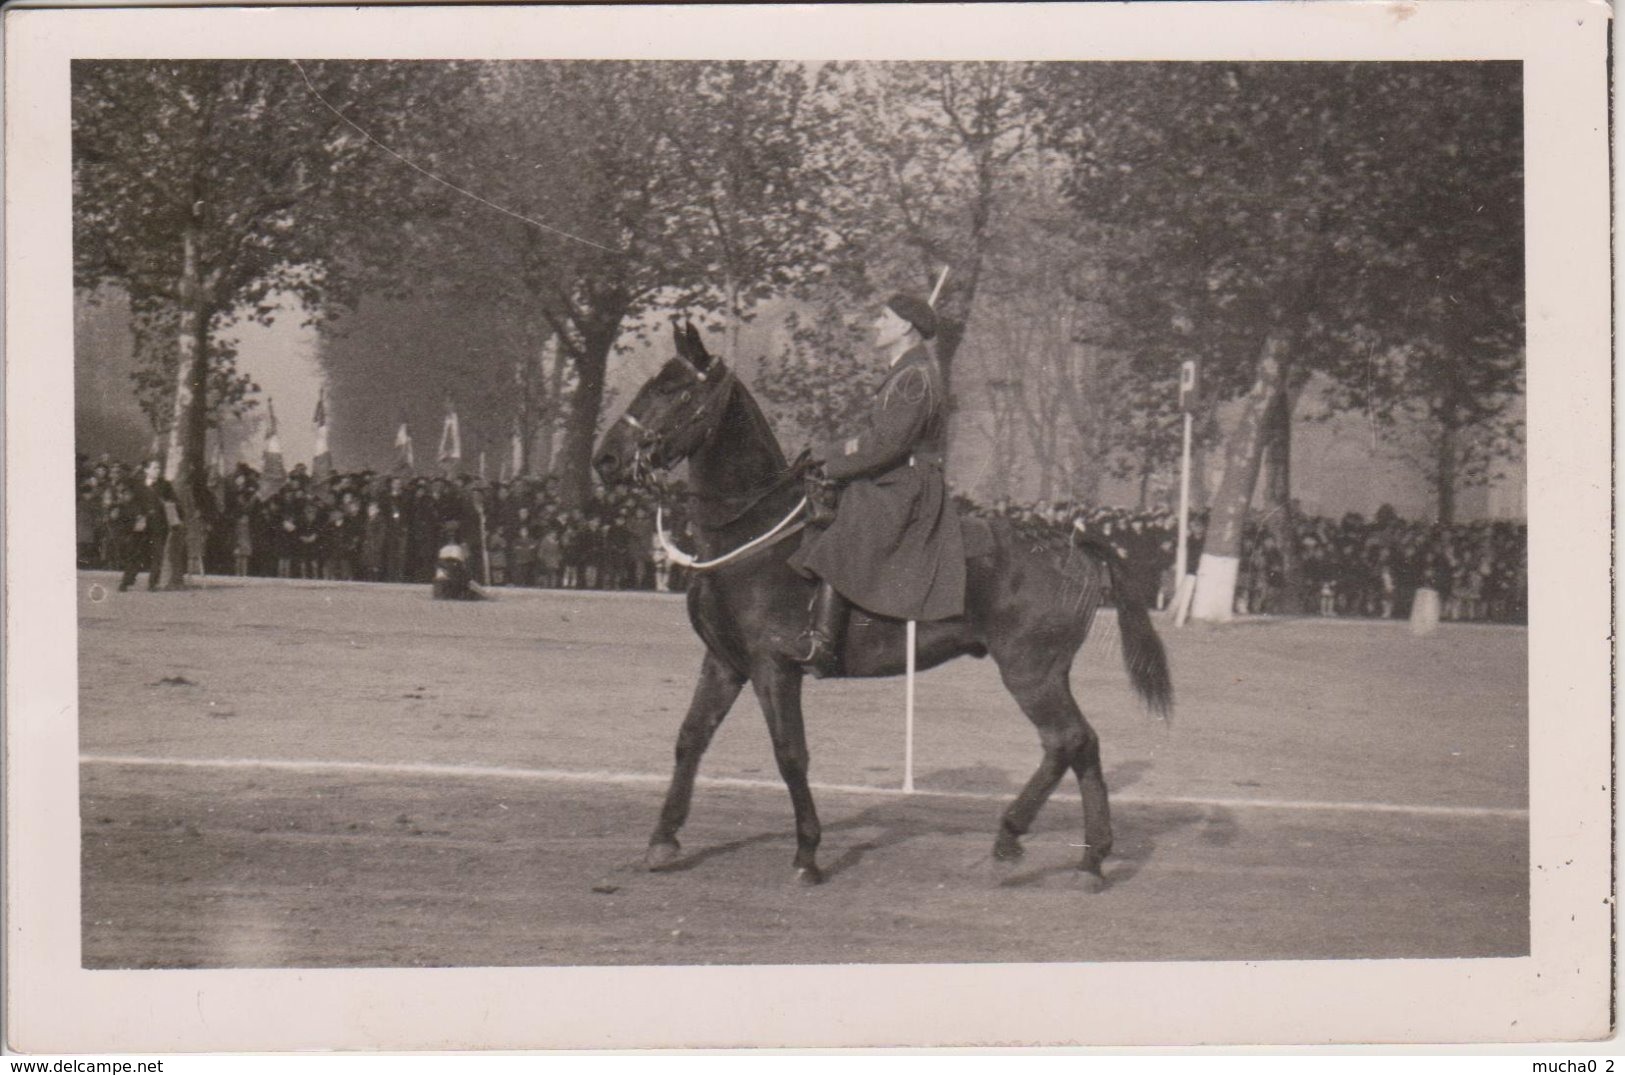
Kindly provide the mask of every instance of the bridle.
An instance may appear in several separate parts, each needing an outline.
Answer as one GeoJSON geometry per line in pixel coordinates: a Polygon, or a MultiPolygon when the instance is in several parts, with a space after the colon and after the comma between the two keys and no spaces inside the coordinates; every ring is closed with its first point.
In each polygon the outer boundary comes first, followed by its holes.
{"type": "MultiPolygon", "coordinates": [[[[662,495],[666,491],[655,475],[672,464],[656,456],[662,444],[702,444],[714,434],[739,382],[735,371],[717,361],[709,372],[700,370],[687,357],[680,354],[676,358],[695,381],[675,398],[674,409],[689,408],[689,412],[664,434],[650,428],[627,410],[617,421],[628,425],[636,434],[630,466],[633,480],[654,485],[662,495]],[[720,366],[723,372],[712,384],[712,377],[720,366]]],[[[663,504],[656,498],[656,533],[661,546],[672,561],[688,569],[701,571],[720,567],[794,534],[806,524],[795,520],[807,506],[805,497],[768,532],[715,559],[701,561],[675,547],[665,531],[663,504]]],[[[725,526],[737,521],[774,492],[796,479],[803,468],[797,463],[757,489],[727,499],[744,499],[744,505],[718,526],[725,526]]],[[[713,499],[689,492],[690,499],[713,499]]]]}
{"type": "Polygon", "coordinates": [[[651,429],[628,411],[623,413],[617,423],[626,423],[636,434],[631,465],[634,481],[647,480],[655,471],[667,469],[672,463],[655,458],[661,443],[702,443],[712,435],[730,401],[738,381],[735,372],[718,361],[713,367],[712,374],[721,366],[724,374],[712,384],[710,376],[696,367],[685,357],[678,356],[681,367],[693,377],[695,382],[678,394],[674,406],[679,409],[691,406],[689,412],[664,434],[651,429]]]}

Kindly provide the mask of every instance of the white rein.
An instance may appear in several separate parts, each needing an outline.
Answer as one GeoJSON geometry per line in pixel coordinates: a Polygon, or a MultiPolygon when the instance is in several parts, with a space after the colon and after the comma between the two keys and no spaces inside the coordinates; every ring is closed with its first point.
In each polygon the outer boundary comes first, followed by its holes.
{"type": "Polygon", "coordinates": [[[806,507],[807,501],[804,496],[793,509],[768,532],[721,556],[709,560],[701,561],[677,548],[668,537],[663,524],[663,506],[657,504],[656,523],[658,540],[663,550],[674,563],[690,570],[702,571],[717,568],[737,560],[765,545],[803,529],[806,521],[793,522],[806,507]]]}
{"type": "MultiPolygon", "coordinates": [[[[794,522],[807,506],[807,499],[803,496],[795,507],[769,531],[723,555],[709,560],[701,561],[677,548],[666,534],[663,518],[663,506],[657,502],[656,519],[657,538],[661,547],[672,562],[689,570],[702,571],[718,568],[738,560],[759,548],[791,535],[805,527],[805,521],[794,522]]],[[[618,419],[647,436],[651,431],[627,411],[618,419]]],[[[706,380],[706,374],[694,369],[694,373],[702,383],[706,380]]],[[[729,371],[727,379],[723,383],[731,388],[733,373],[729,371]]],[[[642,466],[641,448],[635,459],[637,465],[642,466]]]]}

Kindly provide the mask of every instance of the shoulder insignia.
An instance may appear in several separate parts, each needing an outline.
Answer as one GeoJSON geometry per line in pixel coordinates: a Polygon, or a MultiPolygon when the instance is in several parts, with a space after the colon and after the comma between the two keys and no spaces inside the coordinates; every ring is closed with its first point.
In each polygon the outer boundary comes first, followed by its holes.
{"type": "Polygon", "coordinates": [[[917,367],[903,371],[891,386],[887,396],[898,396],[906,403],[917,404],[926,399],[930,392],[930,381],[925,371],[917,367]]]}
{"type": "Polygon", "coordinates": [[[852,455],[858,453],[860,446],[860,438],[854,437],[844,441],[842,448],[843,455],[852,455]]]}

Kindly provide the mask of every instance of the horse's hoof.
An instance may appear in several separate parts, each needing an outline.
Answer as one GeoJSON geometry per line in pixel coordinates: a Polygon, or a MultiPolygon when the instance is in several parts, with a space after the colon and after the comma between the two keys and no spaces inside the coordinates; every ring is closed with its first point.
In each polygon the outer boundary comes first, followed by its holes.
{"type": "Polygon", "coordinates": [[[1076,879],[1079,887],[1087,894],[1094,895],[1104,892],[1110,884],[1097,864],[1092,868],[1086,866],[1080,867],[1076,874],[1076,879]]]}
{"type": "Polygon", "coordinates": [[[1003,863],[1013,863],[1019,861],[1024,855],[1024,849],[1018,838],[1007,834],[1002,834],[996,839],[993,851],[995,861],[1003,863]]]}
{"type": "Polygon", "coordinates": [[[651,842],[645,857],[645,867],[650,871],[657,871],[670,867],[677,859],[680,853],[680,846],[676,840],[663,840],[651,842]]]}
{"type": "Polygon", "coordinates": [[[824,876],[820,868],[815,865],[797,867],[797,880],[804,886],[813,886],[821,884],[824,880],[824,876]]]}

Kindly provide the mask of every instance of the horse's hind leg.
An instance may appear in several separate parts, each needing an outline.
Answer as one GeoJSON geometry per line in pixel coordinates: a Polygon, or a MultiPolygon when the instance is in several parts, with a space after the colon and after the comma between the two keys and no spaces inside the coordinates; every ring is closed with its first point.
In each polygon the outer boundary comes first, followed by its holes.
{"type": "Polygon", "coordinates": [[[1056,667],[1030,682],[1005,675],[1006,685],[1037,728],[1044,753],[1037,769],[1003,816],[993,852],[996,858],[1007,861],[1021,857],[1020,838],[1027,833],[1041,808],[1069,768],[1077,772],[1083,797],[1085,830],[1085,852],[1081,868],[1097,875],[1112,842],[1106,790],[1100,768],[1098,736],[1084,718],[1072,697],[1065,668],[1056,667]]]}
{"type": "Polygon", "coordinates": [[[1020,837],[1028,832],[1036,816],[1070,766],[1075,752],[1082,744],[1082,728],[1063,702],[1067,692],[1063,676],[1047,671],[1030,678],[1008,668],[1001,668],[1005,683],[1024,712],[1038,729],[1043,755],[1037,768],[1017,797],[1004,812],[994,850],[995,857],[1002,860],[1012,860],[1021,856],[1020,837]]]}
{"type": "Polygon", "coordinates": [[[651,837],[645,864],[651,869],[658,869],[674,861],[680,850],[676,835],[687,819],[700,761],[715,732],[743,688],[745,679],[709,652],[704,660],[690,706],[681,726],[676,744],[674,772],[656,828],[651,837]]]}
{"type": "MultiPolygon", "coordinates": [[[[1074,754],[1072,767],[1079,784],[1085,822],[1085,847],[1080,866],[1081,870],[1103,878],[1102,865],[1114,845],[1107,788],[1104,781],[1098,735],[1079,711],[1078,717],[1085,734],[1084,741],[1074,754]]],[[[1068,691],[1067,701],[1076,709],[1075,702],[1068,691]]]]}

